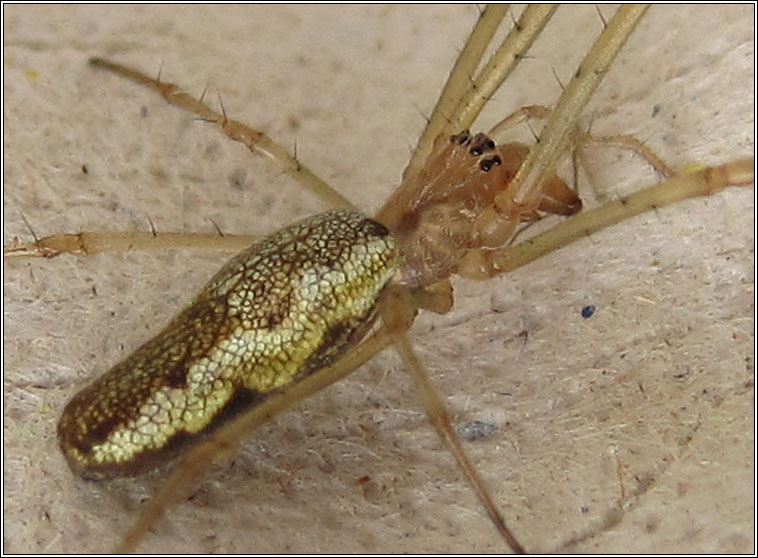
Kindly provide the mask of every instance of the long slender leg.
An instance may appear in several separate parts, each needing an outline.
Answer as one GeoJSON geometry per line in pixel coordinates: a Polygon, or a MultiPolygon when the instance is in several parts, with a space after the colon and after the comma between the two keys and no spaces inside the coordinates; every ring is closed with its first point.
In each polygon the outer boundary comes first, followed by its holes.
{"type": "Polygon", "coordinates": [[[342,379],[393,342],[393,338],[386,329],[381,329],[368,339],[352,350],[333,365],[317,372],[269,399],[225,425],[204,441],[200,443],[187,453],[176,463],[170,476],[162,485],[159,491],[141,513],[139,519],[122,540],[115,553],[128,553],[133,551],[137,545],[167,508],[176,502],[183,492],[202,476],[214,464],[231,456],[241,440],[257,427],[307,397],[342,379]]]}
{"type": "MultiPolygon", "coordinates": [[[[302,164],[286,150],[263,133],[259,132],[212,109],[204,103],[181,91],[177,85],[160,81],[131,68],[99,58],[91,58],[90,65],[106,69],[159,92],[170,104],[198,115],[202,119],[215,124],[229,137],[244,144],[253,152],[267,157],[277,163],[284,172],[291,175],[306,188],[324,199],[330,206],[350,208],[354,207],[347,199],[302,164]]],[[[190,248],[228,250],[239,250],[252,243],[255,238],[245,235],[196,234],[174,233],[109,233],[82,232],[74,234],[58,234],[44,237],[33,242],[11,244],[4,247],[4,257],[54,257],[64,253],[75,255],[90,255],[103,252],[135,250],[157,250],[173,248],[190,248]]]]}
{"type": "Polygon", "coordinates": [[[31,242],[11,244],[4,246],[4,258],[29,257],[37,257],[52,258],[64,254],[79,256],[86,256],[106,252],[119,252],[137,250],[158,250],[182,248],[239,251],[256,241],[256,237],[248,235],[232,235],[189,233],[110,233],[83,232],[79,233],[50,235],[31,242]]]}
{"type": "MultiPolygon", "coordinates": [[[[580,148],[586,145],[613,147],[630,151],[640,156],[652,166],[662,177],[667,178],[673,176],[674,172],[668,165],[640,140],[633,136],[627,135],[601,136],[594,136],[588,133],[577,131],[574,134],[574,143],[580,148]]],[[[539,105],[530,105],[519,108],[492,127],[487,135],[495,141],[499,141],[499,136],[519,124],[532,119],[547,120],[552,112],[546,107],[539,105]]]]}
{"type": "Polygon", "coordinates": [[[645,11],[645,6],[622,6],[616,13],[583,61],[570,83],[566,87],[543,130],[537,148],[531,151],[507,189],[495,198],[495,203],[479,216],[474,227],[475,234],[482,238],[482,244],[492,246],[508,242],[513,236],[521,221],[520,214],[532,212],[541,194],[540,187],[545,177],[553,172],[557,163],[567,150],[581,112],[645,11]]]}
{"type": "MultiPolygon", "coordinates": [[[[257,237],[246,235],[231,235],[191,233],[110,233],[83,232],[72,234],[58,234],[44,237],[31,242],[12,244],[4,247],[4,257],[41,257],[50,258],[65,254],[84,256],[98,253],[139,250],[188,249],[204,249],[238,251],[254,242],[257,237]]],[[[576,133],[575,141],[581,144],[576,150],[579,161],[591,178],[591,169],[581,148],[588,144],[613,147],[630,151],[641,157],[663,177],[667,178],[674,175],[674,171],[648,147],[635,137],[624,135],[597,137],[584,133],[576,133]]],[[[550,112],[545,106],[527,106],[519,109],[501,121],[490,131],[489,135],[498,134],[530,118],[546,119],[550,112]]]]}
{"type": "Polygon", "coordinates": [[[629,151],[643,158],[658,174],[662,178],[670,178],[676,173],[651,149],[640,140],[633,136],[622,135],[602,137],[596,137],[583,133],[577,135],[577,145],[572,153],[572,157],[574,172],[574,183],[578,183],[577,176],[579,167],[581,167],[597,199],[605,202],[609,197],[601,192],[591,164],[588,159],[584,147],[586,145],[595,145],[605,147],[612,147],[629,151]]]}
{"type": "Polygon", "coordinates": [[[626,5],[618,10],[583,61],[570,83],[566,87],[543,131],[538,148],[531,153],[514,178],[517,189],[512,201],[521,205],[527,205],[539,197],[538,187],[542,177],[554,170],[559,159],[566,153],[570,140],[570,135],[576,128],[577,121],[582,111],[628,38],[646,11],[647,6],[634,6],[626,5]]]}
{"type": "Polygon", "coordinates": [[[593,145],[611,147],[630,151],[642,157],[661,177],[666,178],[672,177],[675,173],[668,165],[640,140],[633,136],[626,135],[604,136],[601,137],[588,134],[579,134],[577,137],[577,143],[581,145],[593,145]]]}
{"type": "Polygon", "coordinates": [[[202,119],[215,124],[230,138],[245,145],[253,152],[269,158],[281,167],[283,171],[292,176],[305,187],[325,200],[331,206],[337,208],[354,208],[350,202],[306,167],[286,150],[262,132],[257,131],[238,121],[227,118],[225,114],[217,112],[201,101],[184,92],[175,84],[159,81],[131,68],[100,58],[95,57],[90,60],[90,64],[95,67],[106,69],[158,92],[171,104],[195,114],[202,119]]]}
{"type": "Polygon", "coordinates": [[[460,439],[452,427],[449,415],[438,393],[429,380],[428,373],[409,343],[406,333],[411,324],[415,313],[410,310],[412,306],[408,291],[401,289],[389,294],[382,307],[382,319],[389,327],[390,334],[408,372],[414,380],[429,421],[438,433],[461,469],[499,533],[514,552],[522,554],[526,551],[507,526],[500,512],[491,497],[476,469],[471,463],[463,449],[460,439]]]}
{"type": "Polygon", "coordinates": [[[493,35],[499,26],[508,9],[508,5],[490,5],[482,13],[450,73],[448,79],[433,110],[428,123],[419,140],[416,148],[408,164],[406,172],[410,174],[417,172],[431,151],[434,140],[438,137],[446,124],[454,114],[463,93],[469,88],[473,76],[480,63],[484,51],[489,44],[493,35]]]}
{"type": "Polygon", "coordinates": [[[527,121],[531,119],[547,119],[551,111],[547,107],[540,105],[529,105],[518,109],[503,119],[490,129],[487,135],[496,141],[500,141],[499,135],[512,128],[519,124],[527,121]]]}
{"type": "Polygon", "coordinates": [[[442,131],[446,135],[459,132],[470,127],[480,113],[486,103],[516,67],[555,12],[556,6],[546,5],[530,5],[525,10],[512,30],[495,52],[468,89],[461,99],[455,114],[451,116],[447,127],[442,131]]]}
{"type": "Polygon", "coordinates": [[[718,167],[709,167],[696,172],[679,174],[659,184],[605,204],[592,210],[581,213],[554,227],[545,233],[516,245],[494,250],[476,249],[469,252],[461,262],[457,273],[470,278],[484,278],[513,270],[581,238],[644,212],[679,202],[692,197],[713,195],[730,186],[748,186],[754,183],[754,158],[738,160],[718,167]]]}
{"type": "Polygon", "coordinates": [[[516,66],[554,13],[556,7],[546,6],[530,6],[524,12],[518,22],[475,79],[471,70],[477,67],[479,60],[474,61],[473,53],[477,53],[481,56],[492,35],[491,28],[496,26],[505,14],[496,9],[485,11],[482,18],[461,54],[464,61],[456,64],[435,108],[428,125],[404,173],[404,182],[411,182],[431,151],[433,141],[440,135],[447,135],[458,132],[470,126],[481,111],[484,105],[516,66]],[[453,95],[449,91],[461,97],[457,101],[457,107],[453,103],[453,95]],[[464,89],[466,82],[468,87],[464,89]]]}

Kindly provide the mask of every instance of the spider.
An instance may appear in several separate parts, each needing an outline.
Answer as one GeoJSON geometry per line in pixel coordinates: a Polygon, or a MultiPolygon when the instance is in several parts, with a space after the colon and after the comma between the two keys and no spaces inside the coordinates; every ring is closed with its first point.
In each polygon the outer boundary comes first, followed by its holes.
{"type": "MultiPolygon", "coordinates": [[[[731,192],[713,200],[690,202],[710,225],[694,240],[691,229],[680,233],[691,252],[693,247],[717,260],[718,266],[704,265],[702,256],[692,259],[675,251],[668,265],[655,262],[651,254],[676,249],[661,245],[634,245],[628,239],[631,230],[642,228],[634,242],[643,243],[657,235],[670,235],[673,227],[682,226],[676,215],[692,215],[692,210],[674,210],[645,218],[644,225],[622,225],[619,232],[608,231],[590,239],[589,246],[568,248],[562,258],[536,263],[522,272],[521,282],[513,274],[487,283],[456,283],[456,312],[437,320],[419,320],[416,332],[421,338],[422,353],[461,422],[475,418],[499,422],[501,430],[497,438],[489,438],[468,448],[474,462],[486,465],[482,468],[495,497],[507,503],[518,497],[531,519],[525,529],[539,540],[542,533],[550,533],[542,539],[549,550],[590,528],[596,535],[586,541],[594,551],[599,543],[621,550],[617,537],[638,538],[639,532],[622,522],[604,530],[601,521],[613,517],[611,504],[621,496],[620,477],[628,495],[645,482],[665,491],[671,486],[689,510],[688,497],[698,490],[699,480],[689,480],[663,466],[670,454],[658,448],[630,445],[625,437],[614,437],[613,427],[604,433],[600,426],[608,421],[617,427],[634,416],[639,406],[625,411],[623,386],[633,385],[635,379],[647,390],[639,397],[646,409],[659,406],[670,413],[661,422],[671,421],[670,412],[682,409],[670,392],[654,381],[663,377],[674,383],[673,376],[691,389],[676,391],[678,403],[694,405],[695,410],[683,417],[685,425],[645,439],[664,441],[680,452],[673,455],[699,460],[686,452],[713,442],[714,437],[737,435],[730,428],[713,435],[698,434],[704,429],[713,431],[724,423],[713,423],[711,412],[722,415],[750,395],[739,389],[750,374],[734,372],[736,363],[743,365],[744,347],[751,344],[750,312],[734,310],[736,317],[727,311],[736,308],[734,298],[742,299],[751,285],[739,280],[750,257],[742,249],[735,220],[743,217],[747,194],[731,192]],[[671,318],[672,306],[676,308],[694,295],[692,289],[681,285],[681,270],[673,271],[684,260],[685,278],[707,273],[720,287],[708,305],[699,295],[695,306],[695,326],[692,326],[692,313],[671,318]],[[578,316],[584,298],[571,293],[584,292],[595,273],[598,283],[592,283],[604,302],[595,304],[616,320],[601,323],[587,335],[585,323],[566,318],[573,313],[578,316]],[[696,362],[688,360],[692,347],[715,345],[696,362]],[[716,392],[713,400],[687,398],[701,387],[716,392]],[[627,267],[607,271],[608,261],[618,266],[620,261],[638,265],[632,278],[627,267]],[[602,368],[614,368],[617,376],[603,384],[602,368]],[[548,326],[562,317],[569,323],[557,331],[548,326]],[[725,387],[710,376],[728,371],[725,387]],[[578,386],[567,391],[555,388],[558,380],[578,386]],[[460,368],[483,370],[484,374],[458,375],[460,368]],[[623,356],[629,338],[635,339],[634,353],[623,356]],[[683,321],[698,331],[697,337],[684,333],[683,321]],[[724,285],[737,286],[733,297],[724,296],[724,285]],[[664,276],[650,276],[651,259],[664,276]],[[595,419],[588,423],[567,423],[586,415],[595,419]],[[703,315],[703,307],[715,315],[712,324],[703,315]],[[566,440],[567,427],[580,441],[566,440]],[[524,330],[530,332],[525,342],[517,334],[524,330]],[[628,306],[634,306],[638,317],[630,317],[628,306]],[[601,238],[619,250],[612,253],[601,238]],[[590,490],[605,490],[605,499],[590,490]],[[547,288],[537,290],[538,282],[547,282],[547,288]],[[601,478],[602,482],[588,483],[588,478],[601,478]],[[503,364],[505,356],[519,358],[503,364]],[[614,415],[613,404],[622,405],[614,415]],[[720,398],[729,405],[715,403],[720,398]]],[[[370,378],[356,379],[354,374],[335,393],[318,397],[293,416],[286,415],[259,431],[233,465],[212,474],[192,499],[198,506],[183,511],[184,505],[173,511],[171,529],[165,541],[153,540],[158,551],[161,544],[176,551],[176,540],[186,540],[187,548],[241,550],[254,544],[262,552],[266,548],[375,548],[390,551],[386,541],[393,537],[400,539],[396,548],[452,551],[496,548],[500,544],[410,396],[396,395],[409,389],[403,374],[386,374],[387,369],[399,367],[390,355],[369,365],[370,378]],[[370,464],[373,489],[358,487],[357,482],[370,464]],[[290,518],[285,527],[268,522],[271,516],[290,518]],[[394,449],[387,430],[400,430],[394,449]],[[233,533],[243,525],[245,539],[233,533]],[[296,533],[286,526],[299,525],[296,533]]],[[[39,541],[39,549],[65,548],[81,550],[82,537],[97,535],[98,548],[105,536],[116,539],[124,521],[125,508],[152,491],[151,481],[132,481],[105,488],[70,481],[56,448],[52,426],[62,405],[83,377],[95,369],[104,369],[126,351],[119,344],[134,348],[144,338],[150,325],[157,329],[181,302],[177,298],[190,296],[207,278],[207,270],[193,270],[193,267],[216,268],[227,256],[158,256],[132,253],[123,259],[34,262],[34,266],[9,269],[7,302],[22,301],[22,308],[6,314],[9,320],[22,315],[33,331],[16,338],[12,326],[6,329],[8,366],[6,418],[15,428],[7,440],[6,488],[16,513],[5,514],[17,541],[39,541]],[[22,468],[45,471],[31,483],[20,478],[22,468]],[[61,340],[54,347],[50,339],[39,339],[39,331],[50,332],[61,340]],[[86,278],[108,266],[108,275],[86,283],[86,278]],[[62,345],[78,351],[78,358],[61,355],[62,345]],[[31,373],[17,367],[17,361],[29,358],[31,373]],[[139,273],[139,289],[123,273],[139,273]],[[41,520],[21,527],[20,519],[32,516],[41,520]],[[149,303],[136,302],[137,297],[148,296],[149,303]],[[59,276],[65,278],[63,286],[53,282],[59,276]],[[24,492],[14,492],[13,486],[24,486],[24,492]],[[107,323],[93,321],[109,316],[107,323]],[[132,324],[146,324],[146,330],[132,324]]],[[[65,230],[73,223],[82,229],[102,228],[103,216],[124,213],[121,208],[149,207],[161,230],[197,229],[195,224],[233,211],[242,213],[220,223],[224,230],[248,231],[252,214],[262,233],[291,220],[297,209],[315,213],[316,207],[286,207],[298,190],[268,171],[241,149],[227,148],[223,139],[207,139],[213,134],[190,131],[200,125],[189,122],[186,115],[175,115],[160,101],[118,81],[95,79],[87,70],[72,65],[37,72],[42,76],[60,75],[63,83],[70,79],[72,66],[80,87],[125,97],[120,100],[91,93],[82,97],[87,100],[78,107],[65,107],[66,122],[77,122],[76,114],[94,114],[93,128],[70,129],[55,137],[59,145],[70,138],[87,149],[70,149],[63,173],[67,179],[43,174],[55,165],[43,166],[41,176],[27,175],[22,184],[46,183],[51,190],[6,192],[37,228],[65,230]],[[164,212],[153,197],[138,203],[127,198],[88,208],[90,202],[67,201],[74,210],[95,215],[71,217],[67,224],[50,219],[43,205],[64,185],[67,193],[87,199],[81,189],[119,177],[118,195],[128,196],[129,186],[146,178],[166,191],[182,192],[178,197],[172,195],[164,212]],[[140,120],[136,111],[127,112],[126,105],[143,102],[147,108],[145,135],[125,149],[118,134],[140,120]],[[96,156],[128,153],[148,138],[157,140],[156,152],[147,156],[135,152],[128,166],[121,161],[97,162],[96,156]],[[29,211],[35,204],[24,203],[29,194],[41,207],[39,217],[29,211]],[[209,200],[221,197],[218,189],[232,194],[214,206],[209,200]],[[191,150],[176,164],[174,151],[191,150]],[[86,163],[88,174],[68,172],[86,163]],[[102,117],[117,119],[104,125],[102,117]]],[[[360,115],[350,116],[346,95],[332,98],[334,114],[344,115],[337,125],[319,120],[313,131],[307,118],[314,111],[313,90],[305,85],[301,91],[308,96],[300,114],[284,106],[268,108],[273,115],[288,110],[295,113],[283,121],[290,129],[297,128],[298,155],[314,168],[340,168],[354,134],[369,139],[359,146],[360,171],[345,177],[348,185],[363,176],[361,195],[366,207],[376,207],[395,182],[419,125],[408,124],[415,119],[413,101],[397,117],[401,122],[383,134],[376,134],[387,123],[370,120],[366,113],[381,106],[381,113],[398,109],[396,100],[402,94],[412,95],[408,83],[425,88],[422,97],[429,100],[440,85],[413,81],[419,70],[415,63],[424,68],[425,74],[444,76],[445,71],[432,72],[428,61],[444,54],[427,51],[435,37],[449,41],[450,33],[439,31],[448,18],[461,37],[451,50],[461,43],[469,25],[458,12],[444,11],[435,19],[427,10],[419,13],[432,36],[427,42],[410,33],[415,58],[409,61],[411,75],[396,94],[385,90],[360,110],[360,115]],[[373,173],[396,169],[388,178],[373,179],[373,173]],[[323,142],[330,124],[335,133],[333,141],[323,142]],[[378,149],[376,135],[389,140],[378,149]],[[375,192],[372,183],[384,185],[375,192]]],[[[271,115],[241,114],[230,95],[254,92],[247,102],[238,103],[253,111],[262,100],[254,91],[261,87],[261,52],[270,52],[270,59],[263,62],[284,63],[276,58],[281,54],[281,41],[257,36],[272,26],[280,40],[283,33],[266,17],[266,23],[246,38],[250,50],[236,51],[233,59],[222,63],[235,70],[234,80],[213,75],[228,53],[242,47],[230,40],[235,14],[225,14],[230,18],[204,14],[203,23],[227,43],[208,53],[208,44],[195,46],[198,52],[184,52],[169,60],[170,50],[165,42],[154,46],[154,59],[164,58],[167,70],[179,72],[179,64],[192,76],[214,76],[214,83],[239,83],[231,91],[222,90],[227,107],[237,119],[257,123],[271,115]],[[242,64],[255,68],[249,87],[238,82],[242,64]],[[202,72],[203,60],[211,70],[202,72]]],[[[649,501],[656,491],[642,491],[632,498],[629,516],[637,529],[646,529],[648,540],[667,539],[666,530],[678,526],[683,532],[677,543],[690,539],[684,524],[669,525],[659,512],[661,504],[649,501]]],[[[42,89],[44,96],[23,95],[26,129],[40,130],[33,117],[55,114],[50,101],[66,98],[60,86],[42,89]],[[28,106],[40,102],[42,111],[38,116],[28,106]]],[[[168,38],[182,39],[190,22],[176,23],[176,13],[160,17],[160,12],[133,15],[135,21],[146,27],[146,36],[159,36],[161,25],[178,25],[168,38]]],[[[725,36],[734,41],[734,48],[719,50],[724,60],[743,52],[745,45],[738,32],[720,33],[713,28],[719,18],[693,14],[694,20],[707,23],[708,33],[690,30],[704,49],[703,38],[725,36]]],[[[383,42],[383,50],[397,48],[397,21],[409,26],[414,13],[390,9],[373,13],[379,21],[384,16],[393,34],[383,42]]],[[[700,548],[719,541],[721,548],[740,543],[736,530],[719,530],[712,510],[697,509],[713,520],[700,548]]],[[[736,138],[724,160],[752,146],[751,132],[734,132],[739,122],[729,120],[730,137],[736,138]]],[[[305,69],[279,74],[286,84],[301,83],[314,59],[292,57],[287,62],[305,69]]],[[[290,25],[295,16],[303,16],[306,28],[317,25],[312,18],[331,18],[322,12],[288,12],[284,18],[290,25]]],[[[84,33],[87,23],[103,25],[103,11],[85,11],[76,18],[84,33]]],[[[339,64],[327,65],[337,78],[324,85],[324,98],[340,90],[339,64]]],[[[36,152],[20,152],[6,158],[7,185],[13,183],[12,161],[22,161],[36,152]]],[[[356,83],[372,85],[364,93],[386,83],[378,83],[375,69],[355,78],[356,83]]],[[[594,29],[594,12],[572,28],[594,29]]],[[[396,73],[401,60],[389,56],[392,79],[402,82],[396,73]]],[[[336,26],[348,35],[355,36],[357,21],[336,26]]],[[[192,87],[191,77],[171,74],[170,80],[192,87]]],[[[683,66],[679,76],[699,75],[693,68],[699,65],[683,66]]],[[[33,65],[17,61],[18,66],[39,68],[43,58],[33,56],[33,65]]],[[[133,37],[133,27],[120,23],[121,36],[133,37]]],[[[321,83],[326,68],[318,65],[312,78],[321,83]]],[[[533,101],[534,90],[523,93],[529,101],[515,100],[514,107],[533,101]]],[[[335,42],[344,56],[344,37],[335,32],[335,42]]],[[[51,23],[66,17],[48,7],[51,23]]],[[[21,134],[17,142],[6,142],[17,149],[27,147],[21,134]]],[[[719,97],[715,107],[727,111],[730,104],[719,97]]],[[[24,78],[19,71],[19,87],[26,86],[34,78],[24,78]]],[[[707,491],[708,499],[695,502],[714,502],[713,487],[707,491]]],[[[338,174],[326,176],[332,183],[342,183],[338,174]]],[[[634,121],[610,129],[627,131],[634,121]]],[[[516,524],[522,526],[528,519],[520,513],[516,524]]],[[[643,25],[655,26],[652,12],[643,25]]],[[[658,30],[674,26],[670,18],[658,30]]],[[[24,25],[15,27],[20,37],[24,36],[24,25]]],[[[286,145],[274,128],[267,130],[286,145]]],[[[716,502],[717,520],[724,511],[716,502]]],[[[117,50],[124,45],[112,41],[111,48],[117,50]]],[[[656,103],[646,99],[646,112],[656,103]]],[[[732,498],[726,499],[737,518],[732,498]]],[[[307,206],[305,195],[296,203],[307,206]]],[[[707,125],[701,134],[715,132],[707,125]]],[[[370,49],[379,49],[379,45],[371,40],[370,49]]],[[[497,106],[496,115],[509,110],[497,106]]],[[[370,20],[363,11],[359,19],[370,20]]]]}

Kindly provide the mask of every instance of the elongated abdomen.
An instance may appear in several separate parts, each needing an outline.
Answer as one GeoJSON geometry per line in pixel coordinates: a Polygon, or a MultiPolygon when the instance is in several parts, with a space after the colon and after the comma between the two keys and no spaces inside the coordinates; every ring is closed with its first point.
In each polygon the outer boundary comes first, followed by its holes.
{"type": "Polygon", "coordinates": [[[75,396],[66,406],[58,426],[59,444],[73,471],[89,478],[131,474],[160,463],[240,411],[330,363],[363,337],[373,322],[378,295],[394,273],[399,261],[394,240],[382,225],[355,211],[332,211],[295,223],[256,243],[229,262],[179,315],[160,333],[75,396]]]}

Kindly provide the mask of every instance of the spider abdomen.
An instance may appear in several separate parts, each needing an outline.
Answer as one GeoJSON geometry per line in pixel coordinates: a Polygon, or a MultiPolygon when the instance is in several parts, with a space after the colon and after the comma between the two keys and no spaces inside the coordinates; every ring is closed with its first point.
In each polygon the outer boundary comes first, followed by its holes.
{"type": "Polygon", "coordinates": [[[185,309],[172,320],[164,330],[79,393],[67,404],[58,426],[59,443],[73,471],[90,478],[130,474],[167,460],[177,451],[239,412],[303,377],[327,365],[361,339],[373,322],[378,296],[396,270],[398,258],[394,240],[385,227],[355,211],[331,211],[290,225],[251,246],[227,263],[185,309]]]}

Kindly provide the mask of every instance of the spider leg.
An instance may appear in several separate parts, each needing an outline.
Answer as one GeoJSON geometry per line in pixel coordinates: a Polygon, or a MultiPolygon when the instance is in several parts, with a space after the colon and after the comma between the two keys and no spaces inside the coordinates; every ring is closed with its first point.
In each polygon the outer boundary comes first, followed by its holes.
{"type": "MultiPolygon", "coordinates": [[[[595,136],[587,132],[576,129],[573,136],[575,146],[572,152],[572,158],[574,170],[574,189],[577,193],[577,170],[580,165],[588,179],[597,199],[606,201],[606,197],[601,194],[584,149],[587,146],[613,147],[619,149],[629,151],[645,160],[662,178],[671,178],[676,172],[642,141],[631,135],[595,136]]],[[[501,142],[504,134],[509,130],[532,119],[547,120],[551,114],[551,110],[541,105],[528,105],[518,109],[493,126],[487,134],[493,140],[501,142]]],[[[542,188],[542,197],[548,194],[544,185],[550,181],[543,181],[542,188]]]]}
{"type": "Polygon", "coordinates": [[[182,91],[177,85],[152,78],[138,71],[119,64],[96,57],[90,60],[90,64],[95,67],[109,70],[121,76],[157,91],[172,105],[195,114],[204,120],[216,124],[224,134],[231,139],[242,143],[255,153],[269,158],[279,165],[282,171],[292,176],[302,185],[326,201],[332,208],[355,208],[352,204],[328,184],[303,165],[285,149],[266,135],[238,121],[227,118],[226,114],[217,112],[201,101],[182,91]]]}
{"type": "MultiPolygon", "coordinates": [[[[595,136],[586,132],[574,131],[574,140],[579,149],[587,145],[593,145],[616,148],[631,151],[644,159],[662,177],[667,179],[676,173],[659,157],[639,139],[631,135],[595,136]]],[[[517,125],[532,119],[547,120],[552,112],[547,107],[540,105],[529,105],[518,109],[493,126],[487,134],[492,139],[499,142],[499,136],[517,125]]]]}
{"type": "MultiPolygon", "coordinates": [[[[205,121],[216,124],[225,135],[244,144],[254,153],[265,156],[277,163],[284,172],[291,175],[303,186],[323,199],[331,208],[354,208],[351,203],[327,183],[312,172],[286,150],[262,132],[257,131],[242,123],[228,118],[224,112],[219,113],[203,102],[180,90],[177,85],[152,78],[134,69],[99,58],[92,58],[89,63],[95,67],[105,69],[157,91],[171,104],[195,114],[205,121]]],[[[165,233],[110,233],[86,232],[50,235],[28,243],[15,243],[4,247],[4,257],[40,257],[51,258],[64,253],[82,256],[105,252],[136,250],[159,250],[173,248],[196,248],[234,251],[242,249],[255,241],[254,237],[242,235],[165,233]]]]}
{"type": "Polygon", "coordinates": [[[530,5],[524,11],[516,24],[479,73],[460,100],[455,112],[449,119],[443,134],[449,135],[470,127],[478,116],[486,103],[499,88],[519,63],[555,12],[557,6],[545,5],[530,5]]]}
{"type": "Polygon", "coordinates": [[[512,238],[521,220],[520,214],[532,212],[541,195],[540,187],[546,176],[553,172],[559,160],[566,152],[582,111],[628,38],[645,12],[646,7],[626,5],[619,9],[598,38],[566,87],[543,130],[537,147],[531,151],[507,189],[496,196],[494,204],[482,212],[474,226],[474,233],[481,238],[483,245],[500,245],[512,238]]]}
{"type": "Polygon", "coordinates": [[[716,167],[710,167],[691,173],[683,172],[659,184],[613,201],[570,218],[542,234],[516,245],[493,250],[480,248],[469,251],[461,261],[457,273],[470,278],[485,278],[516,269],[548,253],[609,226],[647,211],[679,202],[692,197],[713,195],[730,186],[748,186],[754,182],[754,159],[746,158],[716,167]]]}
{"type": "Polygon", "coordinates": [[[430,381],[429,376],[422,362],[415,353],[407,337],[406,333],[413,321],[415,314],[409,289],[395,289],[387,297],[381,307],[382,317],[408,373],[414,380],[430,423],[437,431],[447,448],[451,453],[501,536],[515,553],[524,554],[525,550],[509,529],[477,471],[465,453],[459,437],[451,425],[450,417],[439,394],[430,381]]]}
{"type": "Polygon", "coordinates": [[[556,7],[543,5],[528,7],[482,70],[473,78],[473,72],[479,64],[484,51],[494,32],[506,13],[499,8],[488,8],[483,13],[452,71],[408,165],[404,171],[402,183],[390,196],[376,215],[376,219],[386,224],[396,222],[398,216],[403,214],[417,197],[419,187],[423,187],[423,180],[418,180],[438,140],[462,131],[471,125],[486,103],[520,61],[555,11],[556,7]]]}
{"type": "Polygon", "coordinates": [[[457,133],[471,125],[489,99],[516,66],[554,13],[556,6],[529,6],[479,74],[474,78],[474,71],[478,66],[484,51],[506,11],[498,6],[487,8],[483,13],[453,69],[418,144],[404,173],[404,183],[410,182],[423,167],[436,139],[441,136],[457,133]]]}
{"type": "Polygon", "coordinates": [[[247,235],[233,235],[190,233],[165,233],[149,232],[113,233],[81,232],[68,234],[57,234],[44,237],[31,242],[11,244],[4,246],[4,258],[25,257],[38,257],[51,258],[64,254],[86,256],[106,252],[121,252],[135,250],[158,250],[178,248],[205,249],[239,251],[256,241],[256,237],[247,235]]]}
{"type": "Polygon", "coordinates": [[[466,90],[470,88],[472,79],[485,51],[508,9],[508,5],[489,5],[481,14],[464,47],[454,65],[432,112],[427,125],[419,139],[416,149],[408,167],[413,168],[418,160],[422,163],[431,150],[434,142],[455,112],[461,97],[466,90]]]}
{"type": "Polygon", "coordinates": [[[170,475],[157,493],[142,511],[139,518],[113,552],[120,554],[132,552],[167,508],[176,503],[187,488],[200,478],[212,465],[233,455],[241,440],[248,436],[252,430],[299,402],[345,377],[394,342],[393,333],[384,326],[332,365],[308,376],[227,423],[182,456],[175,464],[170,475]]]}
{"type": "Polygon", "coordinates": [[[526,122],[531,119],[540,119],[545,120],[549,117],[551,112],[549,108],[541,105],[528,105],[518,109],[503,119],[490,129],[487,135],[493,139],[499,142],[499,135],[523,122],[526,122]]]}
{"type": "Polygon", "coordinates": [[[577,136],[577,142],[580,146],[589,145],[595,145],[607,147],[612,147],[629,151],[638,155],[644,159],[662,178],[669,178],[675,175],[675,171],[668,166],[668,165],[640,140],[634,136],[628,135],[602,136],[599,137],[584,133],[577,136]]]}

